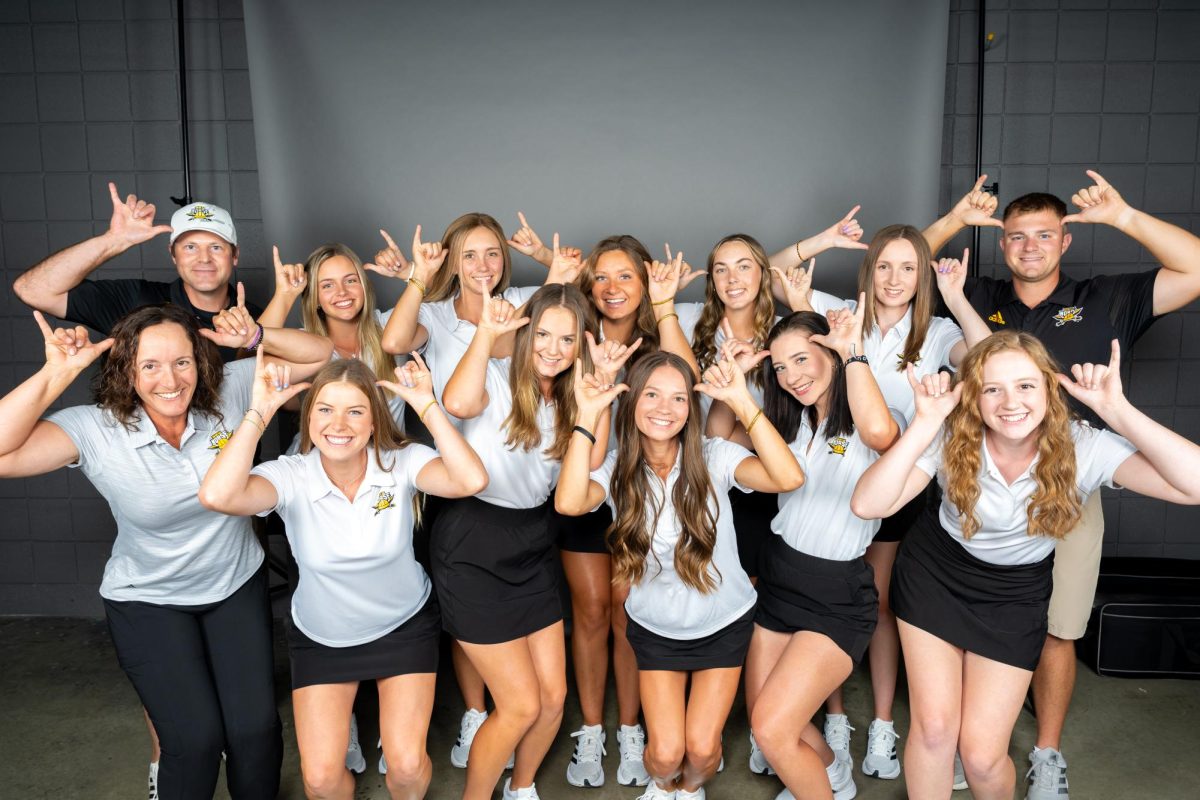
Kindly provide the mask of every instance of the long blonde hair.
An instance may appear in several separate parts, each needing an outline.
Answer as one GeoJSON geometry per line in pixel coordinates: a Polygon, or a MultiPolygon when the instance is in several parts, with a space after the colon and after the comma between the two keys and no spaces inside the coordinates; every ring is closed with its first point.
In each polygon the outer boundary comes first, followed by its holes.
{"type": "Polygon", "coordinates": [[[319,306],[319,275],[321,266],[332,257],[341,256],[347,259],[353,267],[363,290],[363,305],[358,315],[356,336],[358,341],[359,358],[365,362],[379,379],[394,380],[395,358],[384,351],[382,343],[382,329],[375,316],[376,301],[373,287],[362,265],[362,261],[353,250],[344,244],[335,242],[321,245],[310,254],[306,261],[307,284],[302,300],[302,318],[304,329],[313,334],[329,337],[325,313],[319,306]]]}
{"type": "Polygon", "coordinates": [[[1037,487],[1027,506],[1028,534],[1063,538],[1080,519],[1082,508],[1076,484],[1075,446],[1071,433],[1071,413],[1064,392],[1057,382],[1059,367],[1041,342],[1029,333],[1008,330],[994,333],[970,349],[960,367],[958,379],[964,386],[960,402],[947,419],[943,459],[947,480],[946,495],[958,510],[964,538],[969,539],[982,527],[974,509],[981,493],[979,483],[982,467],[982,451],[985,427],[979,407],[984,365],[995,354],[1006,351],[1020,352],[1029,357],[1041,373],[1047,393],[1046,415],[1038,427],[1037,458],[1034,476],[1037,487]]]}
{"type": "MultiPolygon", "coordinates": [[[[865,295],[866,305],[863,324],[864,332],[872,331],[877,324],[874,279],[877,263],[884,248],[892,242],[903,239],[909,242],[916,252],[917,272],[916,290],[911,303],[911,325],[900,360],[896,366],[897,371],[904,371],[908,363],[917,364],[925,341],[936,301],[934,295],[934,281],[930,265],[932,258],[929,246],[921,231],[910,225],[894,224],[880,229],[872,238],[858,271],[858,291],[865,295]]],[[[937,368],[943,365],[930,365],[937,368]]]]}
{"type": "Polygon", "coordinates": [[[478,228],[486,229],[495,235],[498,241],[503,263],[500,279],[492,290],[493,294],[500,294],[508,288],[511,277],[512,264],[505,233],[499,223],[490,215],[478,212],[472,212],[460,216],[449,224],[442,237],[442,247],[447,252],[446,261],[433,277],[424,302],[435,302],[453,298],[460,290],[459,270],[466,240],[470,233],[478,228]]]}
{"type": "MultiPolygon", "coordinates": [[[[717,293],[712,275],[716,252],[724,245],[731,242],[740,242],[746,245],[760,271],[760,285],[756,297],[753,316],[754,334],[752,345],[757,352],[763,348],[775,319],[775,306],[771,291],[770,268],[769,258],[761,244],[754,238],[746,234],[736,233],[723,238],[716,243],[709,254],[706,268],[709,276],[706,282],[705,299],[701,314],[694,330],[692,348],[702,373],[717,360],[715,334],[725,314],[725,305],[717,293]]],[[[763,387],[763,373],[756,370],[746,378],[759,387],[763,387]]]]}
{"type": "Polygon", "coordinates": [[[692,387],[695,379],[690,366],[680,356],[664,351],[655,351],[647,354],[629,369],[626,381],[630,388],[621,398],[616,415],[617,457],[611,480],[611,492],[616,512],[608,531],[608,540],[612,554],[614,582],[638,583],[646,573],[647,556],[652,554],[651,540],[663,509],[650,486],[642,444],[642,435],[636,425],[635,412],[638,401],[651,374],[661,366],[672,368],[682,376],[687,388],[689,415],[679,435],[679,473],[669,498],[662,499],[672,504],[681,529],[673,559],[674,569],[686,585],[703,593],[715,590],[721,577],[719,571],[715,577],[710,569],[716,541],[716,515],[711,507],[716,496],[704,457],[702,440],[703,418],[697,394],[692,387]]]}
{"type": "MultiPolygon", "coordinates": [[[[550,284],[539,288],[519,311],[519,315],[529,317],[530,322],[518,330],[515,337],[509,380],[512,397],[512,409],[504,424],[508,432],[506,443],[510,448],[520,447],[528,451],[541,444],[542,434],[537,422],[537,413],[542,397],[537,374],[533,364],[533,345],[538,324],[546,311],[551,308],[562,308],[573,315],[575,322],[576,355],[581,360],[586,374],[593,369],[584,332],[589,330],[596,336],[596,327],[590,303],[576,286],[568,284],[550,284]]],[[[574,427],[577,411],[574,392],[573,363],[553,378],[552,392],[555,409],[555,439],[544,453],[559,461],[564,456],[574,427]]]]}

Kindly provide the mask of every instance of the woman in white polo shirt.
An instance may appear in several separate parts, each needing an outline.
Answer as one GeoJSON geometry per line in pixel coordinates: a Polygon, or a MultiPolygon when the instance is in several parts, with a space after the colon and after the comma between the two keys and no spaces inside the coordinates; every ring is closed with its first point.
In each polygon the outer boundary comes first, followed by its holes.
{"type": "Polygon", "coordinates": [[[395,382],[378,381],[374,372],[358,359],[337,360],[318,373],[302,407],[301,452],[251,468],[258,435],[284,401],[306,386],[275,392],[276,372],[259,364],[251,405],[240,428],[201,486],[200,499],[209,508],[233,515],[266,514],[275,509],[282,516],[301,574],[293,599],[288,634],[296,731],[306,792],[312,797],[351,797],[355,782],[344,764],[351,711],[360,680],[375,679],[379,689],[381,737],[388,762],[387,785],[393,797],[422,797],[433,771],[425,746],[436,677],[440,619],[430,583],[413,553],[414,494],[419,491],[446,497],[465,497],[483,489],[487,481],[483,465],[434,401],[430,376],[419,357],[395,371],[395,382]],[[418,409],[438,451],[406,440],[395,425],[378,382],[418,409]]]}
{"type": "Polygon", "coordinates": [[[63,466],[78,466],[110,505],[118,530],[100,588],[117,657],[154,723],[162,748],[157,787],[163,800],[212,798],[225,751],[228,792],[237,798],[275,798],[283,749],[274,697],[270,610],[262,551],[247,521],[204,510],[196,496],[201,480],[227,444],[250,399],[254,362],[246,359],[223,366],[214,343],[233,348],[255,346],[296,363],[292,373],[301,379],[313,373],[329,358],[329,342],[299,331],[260,328],[238,307],[218,314],[213,324],[247,331],[245,336],[199,330],[193,313],[173,305],[145,306],[120,319],[108,340],[91,345],[85,328],[51,330],[37,314],[46,342],[46,366],[0,401],[0,477],[40,475],[63,466]],[[107,348],[98,376],[96,405],[70,407],[38,419],[71,382],[107,348]]]}
{"type": "Polygon", "coordinates": [[[1007,749],[1045,639],[1055,544],[1076,524],[1086,497],[1103,486],[1119,486],[1147,496],[1182,504],[1200,504],[1200,448],[1137,411],[1122,394],[1118,346],[1114,340],[1109,365],[1073,365],[1070,379],[1062,375],[1043,345],[1027,332],[1003,331],[990,336],[969,350],[953,389],[947,376],[926,376],[915,388],[916,415],[900,442],[862,476],[851,503],[856,514],[869,518],[888,514],[922,491],[935,475],[944,492],[940,510],[925,514],[903,543],[895,567],[892,590],[908,675],[913,720],[904,758],[912,798],[949,797],[951,764],[957,743],[972,792],[979,798],[1012,798],[1016,775],[1007,749]],[[1113,432],[1097,430],[1070,418],[1066,393],[1095,411],[1113,432]]]}
{"type": "Polygon", "coordinates": [[[771,525],[774,535],[764,548],[758,584],[759,603],[746,671],[747,705],[757,743],[786,786],[781,796],[811,796],[832,790],[835,798],[854,796],[851,764],[835,755],[809,720],[832,690],[841,684],[864,653],[876,625],[877,597],[871,566],[862,558],[879,525],[878,520],[863,521],[850,514],[849,497],[858,476],[899,436],[901,416],[887,406],[862,349],[863,305],[856,312],[834,311],[827,318],[811,312],[795,312],[777,323],[767,340],[774,379],[765,389],[765,412],[790,444],[807,477],[803,488],[780,496],[780,509],[771,525]]]}
{"type": "Polygon", "coordinates": [[[721,733],[735,696],[753,625],[755,591],[739,561],[728,495],[731,488],[778,493],[795,489],[805,480],[794,456],[753,400],[739,367],[730,358],[714,363],[694,392],[691,366],[678,356],[660,351],[643,356],[627,373],[627,386],[602,385],[593,375],[575,380],[581,422],[567,452],[556,493],[556,506],[563,514],[583,515],[607,500],[615,521],[609,532],[615,579],[631,585],[626,605],[629,639],[638,661],[642,706],[649,731],[644,763],[651,779],[643,798],[703,798],[703,785],[716,772],[721,759],[721,733]],[[697,391],[730,405],[748,430],[758,455],[723,439],[705,439],[697,391]],[[618,447],[595,472],[590,470],[591,432],[608,412],[614,398],[627,388],[616,416],[618,447]]]}

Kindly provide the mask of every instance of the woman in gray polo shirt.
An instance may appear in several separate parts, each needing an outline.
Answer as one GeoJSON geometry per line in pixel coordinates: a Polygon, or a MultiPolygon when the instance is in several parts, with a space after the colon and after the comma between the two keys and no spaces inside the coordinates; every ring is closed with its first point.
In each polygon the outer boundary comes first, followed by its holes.
{"type": "Polygon", "coordinates": [[[196,497],[199,484],[249,403],[253,360],[222,365],[215,344],[236,348],[258,345],[292,363],[297,379],[311,374],[330,357],[328,341],[297,331],[261,329],[241,309],[221,313],[228,329],[247,330],[246,335],[200,331],[191,313],[171,304],[139,308],[119,321],[106,341],[90,344],[85,327],[52,330],[35,311],[46,342],[46,365],[0,401],[0,478],[43,474],[64,466],[79,467],[109,502],[118,530],[100,589],[118,658],[153,721],[163,747],[158,786],[162,798],[212,798],[224,750],[229,794],[239,798],[275,798],[283,749],[274,699],[270,616],[262,551],[247,520],[204,510],[196,497]],[[97,382],[97,405],[66,408],[42,420],[41,415],[94,360],[107,351],[97,382]]]}

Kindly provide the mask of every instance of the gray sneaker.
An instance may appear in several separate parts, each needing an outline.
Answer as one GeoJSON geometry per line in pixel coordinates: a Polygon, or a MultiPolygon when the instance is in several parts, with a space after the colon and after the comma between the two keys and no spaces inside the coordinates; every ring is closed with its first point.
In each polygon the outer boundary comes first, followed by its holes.
{"type": "Polygon", "coordinates": [[[756,740],[752,731],[749,734],[750,744],[749,768],[751,772],[761,775],[774,775],[776,770],[770,765],[761,749],[757,744],[756,740]]]}
{"type": "Polygon", "coordinates": [[[620,763],[617,774],[617,782],[626,786],[647,786],[650,782],[650,777],[644,765],[645,732],[640,724],[633,726],[620,726],[617,735],[620,757],[620,763]]]}
{"type": "Polygon", "coordinates": [[[867,752],[861,764],[862,772],[868,776],[884,779],[894,779],[899,777],[901,769],[896,746],[897,736],[893,722],[874,719],[869,729],[867,752]]]}
{"type": "Polygon", "coordinates": [[[838,757],[853,766],[853,762],[850,752],[851,733],[855,730],[849,723],[846,714],[826,714],[823,731],[823,735],[828,745],[838,757]]]}
{"type": "Polygon", "coordinates": [[[1026,776],[1028,784],[1026,800],[1069,800],[1068,785],[1066,774],[1067,765],[1061,753],[1053,748],[1035,749],[1030,754],[1031,766],[1026,776]]]}
{"type": "Polygon", "coordinates": [[[352,713],[350,724],[350,733],[348,745],[345,757],[345,765],[349,771],[360,774],[364,772],[366,768],[366,762],[360,745],[356,715],[352,713]]]}
{"type": "Polygon", "coordinates": [[[605,745],[606,737],[601,725],[585,726],[570,735],[576,740],[574,753],[566,768],[566,777],[569,784],[578,787],[599,787],[604,784],[605,776],[601,760],[602,755],[606,755],[605,745]]]}
{"type": "Polygon", "coordinates": [[[965,775],[965,771],[959,754],[956,749],[954,760],[952,790],[964,790],[968,788],[968,783],[965,775]]]}

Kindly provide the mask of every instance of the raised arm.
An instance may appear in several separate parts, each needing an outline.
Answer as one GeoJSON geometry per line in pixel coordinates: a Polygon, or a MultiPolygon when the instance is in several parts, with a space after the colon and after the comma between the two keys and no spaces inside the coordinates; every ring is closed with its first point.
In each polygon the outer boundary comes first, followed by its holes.
{"type": "Polygon", "coordinates": [[[13,478],[43,474],[76,462],[80,457],[73,440],[58,425],[39,418],[69,385],[113,343],[112,338],[91,344],[85,327],[51,329],[40,312],[35,311],[34,316],[44,338],[46,363],[39,371],[0,399],[0,418],[5,421],[0,427],[0,478],[13,478]]]}
{"type": "Polygon", "coordinates": [[[255,321],[246,308],[244,286],[240,281],[237,285],[237,304],[215,315],[213,319],[214,330],[201,329],[200,334],[219,346],[246,350],[255,347],[268,353],[274,361],[287,362],[290,366],[291,377],[296,380],[304,380],[316,373],[331,357],[333,346],[329,339],[297,329],[266,327],[255,321]]]}
{"type": "MultiPolygon", "coordinates": [[[[555,509],[561,514],[572,516],[582,515],[597,507],[605,498],[606,490],[590,478],[593,443],[590,437],[577,430],[573,434],[563,459],[555,494],[555,509]]],[[[607,413],[618,396],[629,388],[624,384],[612,385],[593,375],[584,375],[582,361],[577,358],[573,376],[579,427],[593,434],[602,416],[607,413]]]]}
{"type": "Polygon", "coordinates": [[[650,278],[647,290],[658,329],[660,349],[678,355],[687,362],[697,379],[700,375],[700,369],[690,345],[680,325],[678,316],[674,309],[675,295],[693,280],[705,273],[693,272],[683,259],[681,250],[666,262],[654,261],[645,265],[650,278]]]}
{"type": "Polygon", "coordinates": [[[967,226],[1003,228],[1003,223],[994,217],[998,204],[997,198],[982,189],[987,179],[987,174],[979,176],[971,190],[959,200],[947,214],[936,221],[923,231],[923,235],[930,247],[931,253],[935,255],[960,231],[967,226]]]}
{"type": "MultiPolygon", "coordinates": [[[[756,404],[746,385],[742,368],[733,356],[732,347],[723,347],[722,358],[706,370],[703,381],[695,389],[730,408],[749,436],[756,455],[742,460],[734,472],[738,483],[756,491],[771,493],[782,493],[792,491],[803,485],[805,477],[793,453],[778,432],[756,404]]],[[[759,363],[769,355],[769,351],[762,351],[754,356],[754,364],[759,363]]]]}
{"type": "Polygon", "coordinates": [[[265,327],[285,327],[288,315],[296,300],[302,295],[307,284],[307,272],[304,264],[283,264],[277,246],[273,246],[273,256],[275,279],[275,289],[272,299],[257,321],[265,327]]]}
{"type": "Polygon", "coordinates": [[[274,484],[262,476],[250,474],[259,440],[276,411],[292,398],[308,387],[307,383],[292,383],[291,366],[266,361],[261,347],[256,355],[256,366],[250,405],[231,438],[209,468],[197,493],[201,504],[208,509],[235,516],[250,516],[275,508],[278,503],[278,494],[274,484]]]}
{"type": "Polygon", "coordinates": [[[987,325],[965,296],[964,289],[970,254],[969,248],[964,250],[962,260],[950,258],[943,258],[930,263],[934,271],[938,289],[947,307],[963,332],[964,340],[955,345],[950,354],[950,365],[957,368],[968,349],[989,336],[991,332],[987,325]]]}
{"type": "Polygon", "coordinates": [[[1063,223],[1093,223],[1106,224],[1131,237],[1150,252],[1162,267],[1155,280],[1154,288],[1153,313],[1159,315],[1180,309],[1200,297],[1200,238],[1186,230],[1131,207],[1099,173],[1088,169],[1087,174],[1095,184],[1081,189],[1072,196],[1072,202],[1081,211],[1063,218],[1063,223]]]}
{"type": "Polygon", "coordinates": [[[530,321],[528,317],[520,317],[512,304],[503,298],[490,296],[485,277],[480,280],[484,298],[484,306],[479,323],[466,352],[460,360],[444,389],[442,399],[447,411],[459,419],[476,418],[486,409],[490,401],[486,386],[486,379],[488,364],[496,344],[504,335],[515,331],[530,321]]]}
{"type": "Polygon", "coordinates": [[[792,312],[803,311],[814,311],[811,302],[813,273],[815,269],[815,258],[810,258],[807,268],[798,264],[785,270],[774,266],[770,266],[773,293],[777,299],[781,299],[792,312]]]}
{"type": "Polygon", "coordinates": [[[109,182],[109,187],[113,208],[109,229],[104,233],[73,245],[50,256],[20,275],[13,284],[13,291],[26,305],[59,318],[65,317],[67,309],[67,295],[95,270],[107,261],[135,246],[171,230],[170,225],[154,225],[155,207],[131,194],[123,202],[119,197],[115,183],[109,182]]]}
{"type": "Polygon", "coordinates": [[[917,461],[939,435],[944,421],[960,400],[962,392],[961,384],[951,388],[951,377],[945,373],[926,375],[918,383],[911,363],[907,368],[908,381],[914,390],[916,407],[914,419],[899,440],[866,470],[857,483],[851,499],[851,512],[863,519],[880,519],[893,515],[925,488],[932,477],[916,466],[917,461]]]}
{"type": "Polygon", "coordinates": [[[1120,376],[1120,354],[1118,341],[1113,339],[1109,364],[1076,364],[1071,367],[1073,380],[1060,375],[1059,382],[1069,394],[1096,412],[1113,431],[1129,440],[1139,450],[1118,467],[1113,476],[1114,482],[1125,488],[1146,496],[1179,504],[1200,505],[1200,446],[1151,419],[1132,405],[1123,393],[1120,376]]]}
{"type": "Polygon", "coordinates": [[[377,381],[378,385],[399,396],[411,408],[417,411],[420,419],[433,437],[439,457],[427,463],[417,475],[416,482],[418,490],[448,499],[472,496],[482,491],[488,485],[488,476],[482,461],[437,403],[433,393],[432,378],[423,358],[414,351],[406,364],[395,369],[396,381],[377,381]]]}
{"type": "Polygon", "coordinates": [[[881,454],[894,444],[900,433],[899,427],[888,408],[868,363],[863,359],[862,330],[865,311],[865,294],[860,293],[855,311],[840,309],[827,313],[831,330],[829,335],[812,335],[809,340],[833,349],[842,360],[846,375],[847,393],[854,426],[864,444],[881,454]]]}
{"type": "MultiPolygon", "coordinates": [[[[425,243],[421,242],[421,226],[417,225],[412,244],[412,259],[407,286],[398,299],[393,311],[383,331],[381,339],[384,350],[393,355],[420,349],[427,342],[428,332],[418,321],[420,306],[434,277],[446,260],[448,252],[443,249],[440,241],[425,243]]],[[[385,230],[379,230],[388,246],[376,254],[375,263],[389,267],[399,263],[405,257],[385,230]]]]}
{"type": "MultiPolygon", "coordinates": [[[[507,243],[513,249],[551,269],[544,283],[573,283],[575,278],[565,279],[563,275],[555,272],[554,258],[556,254],[560,249],[556,239],[553,251],[547,248],[528,222],[523,212],[518,211],[520,226],[507,243]]],[[[561,248],[561,251],[578,261],[582,261],[582,252],[579,248],[561,248]]]]}
{"type": "MultiPolygon", "coordinates": [[[[864,231],[855,216],[862,206],[856,205],[842,218],[818,234],[799,241],[772,255],[769,260],[771,267],[785,273],[812,259],[819,254],[833,248],[864,250],[868,248],[868,244],[860,242],[864,231]]],[[[776,295],[781,300],[785,300],[784,296],[776,295]]]]}

